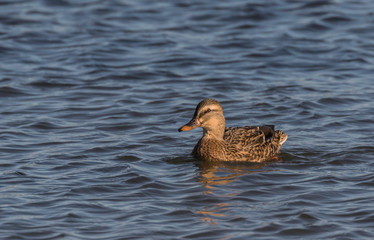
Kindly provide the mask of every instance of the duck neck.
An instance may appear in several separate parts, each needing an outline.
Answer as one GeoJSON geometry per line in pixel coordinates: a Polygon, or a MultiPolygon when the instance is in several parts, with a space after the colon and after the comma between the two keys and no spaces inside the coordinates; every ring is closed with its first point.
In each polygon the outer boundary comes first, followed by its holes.
{"type": "Polygon", "coordinates": [[[203,138],[206,139],[212,139],[219,140],[223,140],[223,132],[222,134],[220,133],[208,131],[204,130],[203,138]]]}
{"type": "Polygon", "coordinates": [[[206,139],[213,139],[223,141],[224,134],[225,130],[225,121],[223,120],[224,121],[219,124],[211,126],[203,127],[203,138],[206,139]]]}

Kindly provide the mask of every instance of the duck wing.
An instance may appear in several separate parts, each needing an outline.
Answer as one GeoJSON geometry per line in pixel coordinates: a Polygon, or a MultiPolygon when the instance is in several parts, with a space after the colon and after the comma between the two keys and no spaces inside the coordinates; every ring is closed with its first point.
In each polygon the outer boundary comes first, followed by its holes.
{"type": "Polygon", "coordinates": [[[272,140],[274,136],[274,125],[266,125],[262,126],[257,126],[235,127],[226,127],[225,129],[224,138],[225,142],[230,145],[234,145],[242,147],[251,146],[261,144],[268,142],[272,140]]]}

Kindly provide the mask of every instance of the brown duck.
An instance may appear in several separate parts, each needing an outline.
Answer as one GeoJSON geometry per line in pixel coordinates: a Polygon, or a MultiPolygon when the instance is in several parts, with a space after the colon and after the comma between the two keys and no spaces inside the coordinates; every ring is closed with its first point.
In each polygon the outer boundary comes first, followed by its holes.
{"type": "Polygon", "coordinates": [[[274,131],[274,125],[257,126],[235,127],[225,127],[225,120],[222,107],[218,101],[214,99],[205,99],[198,104],[193,117],[191,121],[177,130],[180,131],[188,131],[200,126],[203,128],[203,136],[196,145],[192,153],[194,156],[203,160],[224,161],[241,161],[262,162],[273,158],[278,153],[281,146],[287,139],[287,135],[280,130],[274,131]]]}

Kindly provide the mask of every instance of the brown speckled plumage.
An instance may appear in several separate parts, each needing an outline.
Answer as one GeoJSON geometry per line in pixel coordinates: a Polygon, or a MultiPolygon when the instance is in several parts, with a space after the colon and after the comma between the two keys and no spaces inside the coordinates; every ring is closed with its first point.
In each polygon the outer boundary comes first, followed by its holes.
{"type": "Polygon", "coordinates": [[[194,156],[203,160],[222,161],[241,161],[262,162],[269,159],[279,152],[280,148],[287,138],[287,135],[280,130],[274,131],[274,125],[264,126],[230,127],[225,127],[225,121],[222,108],[218,101],[211,99],[205,99],[199,103],[196,109],[192,120],[187,124],[181,127],[178,131],[187,131],[200,126],[205,130],[203,136],[199,141],[192,152],[194,156]]]}

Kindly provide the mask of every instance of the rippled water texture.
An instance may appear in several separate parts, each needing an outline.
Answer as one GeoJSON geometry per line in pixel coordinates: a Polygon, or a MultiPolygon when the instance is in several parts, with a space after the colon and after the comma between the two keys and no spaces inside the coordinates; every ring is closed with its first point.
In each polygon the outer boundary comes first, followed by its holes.
{"type": "Polygon", "coordinates": [[[1,239],[374,239],[374,146],[373,121],[374,31],[374,0],[320,0],[297,1],[292,0],[212,1],[183,0],[179,1],[127,0],[100,1],[86,0],[27,1],[19,0],[2,0],[0,4],[0,229],[1,239]],[[290,136],[280,153],[280,160],[263,164],[236,163],[214,164],[198,161],[189,155],[202,133],[201,129],[179,134],[176,130],[191,118],[197,102],[208,97],[216,98],[222,103],[228,126],[274,124],[290,136]]]}

